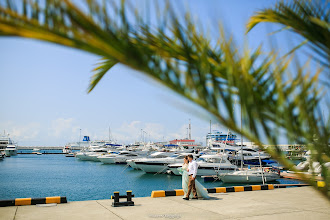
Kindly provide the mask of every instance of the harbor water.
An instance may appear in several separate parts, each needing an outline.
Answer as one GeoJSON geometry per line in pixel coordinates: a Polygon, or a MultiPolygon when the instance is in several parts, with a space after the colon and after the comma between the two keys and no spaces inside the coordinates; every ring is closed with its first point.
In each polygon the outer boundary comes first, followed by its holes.
{"type": "MultiPolygon", "coordinates": [[[[180,176],[164,174],[147,174],[142,171],[134,170],[126,165],[105,165],[99,162],[83,161],[73,157],[66,157],[60,154],[44,154],[40,155],[32,154],[18,154],[17,156],[9,157],[0,162],[0,199],[33,198],[52,196],[66,196],[69,201],[97,200],[110,198],[114,191],[120,191],[122,195],[128,190],[132,190],[135,197],[145,197],[150,196],[152,190],[165,190],[182,189],[180,176]]],[[[197,179],[207,188],[223,186],[230,186],[219,181],[213,182],[205,182],[200,178],[197,179]]],[[[300,183],[294,180],[280,179],[276,183],[300,183]]]]}

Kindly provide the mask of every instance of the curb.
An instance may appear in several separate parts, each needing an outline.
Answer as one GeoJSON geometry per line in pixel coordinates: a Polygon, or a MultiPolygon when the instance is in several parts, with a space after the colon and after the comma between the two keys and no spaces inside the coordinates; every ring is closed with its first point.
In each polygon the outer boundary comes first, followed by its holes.
{"type": "Polygon", "coordinates": [[[296,187],[311,186],[308,184],[274,184],[274,188],[283,188],[296,187]]]}
{"type": "Polygon", "coordinates": [[[31,205],[42,204],[58,203],[57,204],[63,203],[67,203],[67,201],[66,197],[45,197],[43,198],[19,198],[12,200],[0,200],[0,207],[11,206],[31,205]]]}
{"type": "MultiPolygon", "coordinates": [[[[266,190],[270,190],[274,189],[274,185],[272,184],[268,184],[266,185],[253,185],[243,186],[223,187],[218,187],[205,189],[209,192],[207,193],[219,193],[238,192],[247,191],[266,190]]],[[[182,196],[185,194],[184,193],[183,189],[176,189],[178,190],[164,191],[165,190],[152,191],[151,196],[151,198],[163,197],[172,196],[182,196]]]]}

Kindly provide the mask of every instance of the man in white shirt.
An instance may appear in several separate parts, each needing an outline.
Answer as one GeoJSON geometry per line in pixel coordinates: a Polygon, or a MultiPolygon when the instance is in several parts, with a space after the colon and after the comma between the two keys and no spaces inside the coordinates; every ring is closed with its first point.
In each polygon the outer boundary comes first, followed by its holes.
{"type": "Polygon", "coordinates": [[[188,167],[188,173],[189,177],[188,190],[186,197],[183,199],[188,200],[189,200],[189,196],[191,192],[192,190],[193,192],[193,198],[191,199],[198,199],[197,194],[196,188],[195,185],[195,180],[197,173],[198,166],[196,162],[196,161],[193,160],[193,155],[189,154],[191,155],[188,155],[189,164],[188,167]]]}

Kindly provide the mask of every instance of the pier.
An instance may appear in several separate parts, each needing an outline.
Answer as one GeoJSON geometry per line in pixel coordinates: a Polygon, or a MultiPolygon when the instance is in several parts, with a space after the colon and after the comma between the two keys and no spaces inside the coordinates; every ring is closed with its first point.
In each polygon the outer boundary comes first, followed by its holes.
{"type": "MultiPolygon", "coordinates": [[[[4,207],[0,208],[0,219],[5,220],[38,219],[68,219],[72,220],[97,219],[117,219],[121,220],[138,219],[238,219],[250,220],[259,219],[266,219],[270,220],[275,219],[329,219],[330,215],[330,203],[310,187],[296,187],[261,191],[252,191],[232,193],[213,193],[210,200],[196,200],[184,201],[181,196],[154,198],[147,197],[139,198],[134,198],[135,206],[119,207],[112,207],[113,200],[99,200],[71,202],[64,204],[54,204],[23,206],[18,206],[4,207]]],[[[109,198],[112,193],[109,191],[109,198]]]]}

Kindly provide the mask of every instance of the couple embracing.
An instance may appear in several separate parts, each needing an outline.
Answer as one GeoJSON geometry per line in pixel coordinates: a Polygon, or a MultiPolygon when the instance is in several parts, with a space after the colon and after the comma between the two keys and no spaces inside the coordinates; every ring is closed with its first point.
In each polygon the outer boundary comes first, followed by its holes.
{"type": "Polygon", "coordinates": [[[189,156],[185,156],[183,165],[180,169],[180,173],[182,174],[182,186],[185,194],[183,199],[185,200],[189,200],[189,198],[196,199],[199,197],[206,199],[208,199],[209,198],[207,190],[196,180],[196,178],[198,167],[197,163],[193,159],[193,155],[187,155],[189,156]]]}

